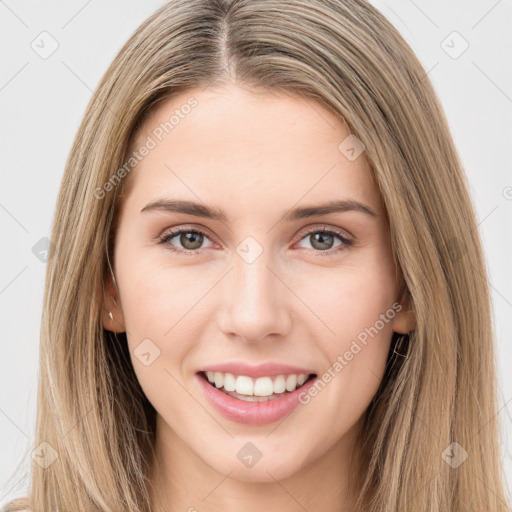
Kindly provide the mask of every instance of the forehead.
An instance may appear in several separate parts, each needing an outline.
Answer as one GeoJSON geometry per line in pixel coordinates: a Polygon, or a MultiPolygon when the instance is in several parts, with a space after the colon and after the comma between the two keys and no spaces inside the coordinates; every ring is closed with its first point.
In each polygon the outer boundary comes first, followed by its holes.
{"type": "Polygon", "coordinates": [[[132,171],[133,185],[130,190],[138,204],[164,194],[173,197],[205,202],[212,205],[225,203],[253,208],[269,207],[277,201],[292,206],[304,198],[305,202],[326,201],[347,197],[371,204],[378,210],[380,203],[380,197],[364,152],[355,159],[349,159],[344,151],[345,142],[350,133],[344,122],[319,103],[307,98],[280,92],[266,93],[256,92],[233,85],[218,88],[191,89],[165,100],[154,109],[139,130],[129,151],[136,151],[145,145],[152,147],[132,171]]]}

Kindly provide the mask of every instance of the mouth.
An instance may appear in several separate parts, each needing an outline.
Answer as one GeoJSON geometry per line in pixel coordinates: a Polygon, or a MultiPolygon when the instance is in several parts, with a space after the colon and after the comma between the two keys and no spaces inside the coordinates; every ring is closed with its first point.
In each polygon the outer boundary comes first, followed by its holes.
{"type": "Polygon", "coordinates": [[[236,399],[249,402],[265,402],[281,398],[305,386],[317,377],[317,373],[305,374],[295,374],[272,376],[261,377],[254,379],[248,376],[217,372],[206,371],[201,371],[197,374],[212,387],[217,390],[236,399]]]}

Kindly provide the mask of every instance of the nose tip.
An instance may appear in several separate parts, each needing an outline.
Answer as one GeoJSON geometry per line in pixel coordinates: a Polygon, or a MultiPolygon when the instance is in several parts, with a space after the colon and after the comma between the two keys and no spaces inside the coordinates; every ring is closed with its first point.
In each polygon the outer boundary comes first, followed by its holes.
{"type": "Polygon", "coordinates": [[[222,312],[220,322],[220,328],[225,334],[239,337],[247,341],[258,341],[270,336],[282,335],[286,333],[291,324],[283,285],[269,266],[266,258],[259,258],[250,264],[242,260],[237,261],[233,270],[226,278],[222,295],[222,312]]]}

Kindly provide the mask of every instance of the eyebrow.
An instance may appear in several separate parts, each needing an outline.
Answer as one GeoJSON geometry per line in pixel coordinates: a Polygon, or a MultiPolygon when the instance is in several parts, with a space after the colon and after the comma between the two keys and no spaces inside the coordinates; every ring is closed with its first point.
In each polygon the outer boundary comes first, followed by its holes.
{"type": "MultiPolygon", "coordinates": [[[[373,209],[366,205],[357,201],[349,199],[342,199],[315,206],[299,207],[290,210],[284,215],[283,220],[287,222],[291,222],[302,219],[334,213],[350,211],[357,211],[375,218],[379,216],[373,209]]],[[[141,213],[156,211],[161,211],[175,213],[182,213],[204,218],[226,222],[228,219],[226,213],[221,209],[213,208],[209,206],[191,201],[162,199],[158,199],[147,204],[141,211],[141,213]]]]}

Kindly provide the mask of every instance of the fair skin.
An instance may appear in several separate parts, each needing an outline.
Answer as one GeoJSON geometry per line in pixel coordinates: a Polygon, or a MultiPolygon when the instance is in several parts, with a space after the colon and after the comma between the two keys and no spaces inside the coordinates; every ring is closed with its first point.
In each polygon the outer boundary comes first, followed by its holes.
{"type": "Polygon", "coordinates": [[[256,96],[244,88],[230,84],[222,88],[188,90],[160,104],[144,122],[133,147],[139,148],[156,127],[193,96],[199,103],[132,171],[133,187],[124,200],[115,247],[114,273],[118,291],[109,280],[107,312],[112,310],[115,320],[105,317],[104,326],[113,332],[126,332],[133,365],[143,391],[157,411],[156,449],[158,466],[153,476],[152,511],[240,511],[293,512],[307,510],[350,511],[355,490],[350,488],[348,477],[355,468],[348,460],[358,455],[355,443],[362,417],[381,382],[393,331],[405,334],[415,326],[412,314],[405,305],[307,405],[300,405],[281,422],[252,426],[224,418],[207,402],[194,374],[202,365],[242,359],[250,364],[273,361],[310,368],[321,376],[366,328],[399,301],[399,284],[393,264],[389,231],[381,199],[364,153],[351,162],[337,147],[350,133],[333,114],[316,102],[283,93],[256,96]],[[195,201],[226,212],[226,221],[156,210],[140,213],[148,203],[163,198],[195,201]],[[288,221],[281,221],[291,208],[321,205],[341,198],[356,201],[375,211],[375,216],[356,209],[288,221]],[[237,247],[248,236],[252,236],[264,251],[250,264],[237,254],[237,247]],[[177,226],[205,230],[208,235],[198,239],[177,235],[160,245],[156,238],[177,226]],[[160,351],[159,357],[146,367],[133,352],[147,337],[160,351]],[[236,454],[249,441],[263,454],[253,467],[245,467],[236,454]],[[335,235],[322,239],[314,230],[339,229],[354,240],[350,246],[335,235]],[[169,245],[180,251],[197,251],[195,255],[171,252],[169,245]]]}

